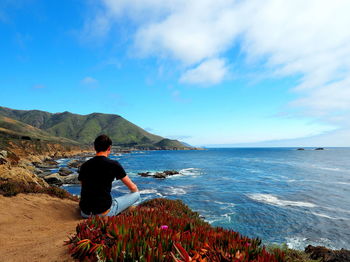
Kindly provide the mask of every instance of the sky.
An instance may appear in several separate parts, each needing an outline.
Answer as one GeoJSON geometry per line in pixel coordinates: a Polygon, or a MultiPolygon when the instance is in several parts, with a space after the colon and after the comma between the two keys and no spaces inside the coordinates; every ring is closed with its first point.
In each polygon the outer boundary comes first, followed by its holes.
{"type": "Polygon", "coordinates": [[[67,111],[78,114],[101,113],[118,114],[149,132],[166,137],[180,140],[196,146],[350,146],[350,15],[350,0],[245,0],[176,0],[172,1],[138,0],[0,0],[0,106],[25,110],[37,109],[54,113],[67,111]]]}

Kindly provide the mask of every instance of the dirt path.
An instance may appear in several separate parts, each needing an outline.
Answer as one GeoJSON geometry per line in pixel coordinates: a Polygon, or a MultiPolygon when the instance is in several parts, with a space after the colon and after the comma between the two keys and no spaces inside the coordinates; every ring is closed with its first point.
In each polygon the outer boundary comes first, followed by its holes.
{"type": "Polygon", "coordinates": [[[25,262],[48,261],[52,262],[57,261],[73,261],[67,253],[67,246],[63,246],[65,240],[75,232],[76,225],[81,221],[78,211],[78,203],[67,199],[61,199],[42,194],[20,194],[15,197],[8,198],[0,195],[0,262],[17,261],[25,262]]]}

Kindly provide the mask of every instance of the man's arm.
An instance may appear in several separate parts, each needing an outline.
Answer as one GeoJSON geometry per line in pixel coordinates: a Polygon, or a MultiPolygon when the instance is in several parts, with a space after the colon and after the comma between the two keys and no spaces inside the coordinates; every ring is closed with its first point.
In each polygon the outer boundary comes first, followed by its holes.
{"type": "Polygon", "coordinates": [[[125,177],[120,180],[128,187],[131,192],[137,192],[139,191],[136,185],[136,184],[133,183],[130,178],[126,175],[125,177]]]}

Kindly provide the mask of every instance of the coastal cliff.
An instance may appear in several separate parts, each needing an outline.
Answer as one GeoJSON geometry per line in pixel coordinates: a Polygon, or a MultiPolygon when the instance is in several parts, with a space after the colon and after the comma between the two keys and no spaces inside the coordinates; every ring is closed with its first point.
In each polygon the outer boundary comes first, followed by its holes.
{"type": "Polygon", "coordinates": [[[29,140],[13,137],[5,136],[0,134],[1,141],[0,148],[0,181],[18,181],[26,184],[31,183],[37,184],[46,187],[49,185],[37,174],[41,171],[32,163],[41,163],[56,158],[63,158],[77,155],[85,153],[92,153],[93,151],[92,147],[68,143],[62,143],[47,141],[29,140]]]}

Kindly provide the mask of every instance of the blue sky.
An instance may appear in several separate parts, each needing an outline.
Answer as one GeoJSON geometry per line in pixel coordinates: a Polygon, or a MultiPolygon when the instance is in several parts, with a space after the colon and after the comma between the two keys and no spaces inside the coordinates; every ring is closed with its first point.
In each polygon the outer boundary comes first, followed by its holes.
{"type": "Polygon", "coordinates": [[[52,112],[68,111],[80,114],[96,112],[118,114],[152,133],[184,141],[193,145],[286,146],[350,146],[350,88],[350,49],[348,45],[350,39],[348,11],[350,7],[349,1],[312,1],[286,0],[283,4],[275,0],[260,1],[196,0],[161,1],[147,0],[141,2],[134,0],[45,1],[33,0],[10,1],[4,0],[0,2],[0,105],[16,109],[37,109],[52,112]]]}

